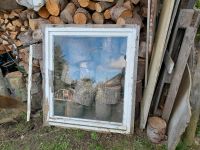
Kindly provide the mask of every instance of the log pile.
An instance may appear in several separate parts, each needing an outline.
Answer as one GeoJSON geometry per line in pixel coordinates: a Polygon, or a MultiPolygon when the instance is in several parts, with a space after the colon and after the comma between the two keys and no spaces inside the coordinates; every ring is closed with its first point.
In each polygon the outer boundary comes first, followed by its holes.
{"type": "Polygon", "coordinates": [[[119,25],[128,24],[137,24],[141,26],[142,27],[144,26],[143,22],[147,16],[147,6],[145,0],[90,0],[72,0],[66,3],[66,1],[64,0],[47,0],[46,5],[39,10],[38,14],[41,18],[48,19],[51,23],[56,24],[63,24],[61,23],[70,24],[93,24],[91,23],[98,24],[121,24],[119,25]]]}
{"type": "MultiPolygon", "coordinates": [[[[143,84],[141,82],[144,78],[145,47],[146,35],[146,30],[147,4],[146,0],[67,0],[46,0],[46,5],[41,8],[38,12],[24,8],[20,9],[16,9],[8,12],[4,11],[0,12],[0,55],[10,52],[10,53],[14,59],[17,58],[18,65],[23,67],[27,73],[28,71],[28,46],[34,44],[33,47],[33,78],[39,78],[35,81],[40,81],[41,76],[38,75],[39,72],[40,74],[43,67],[39,65],[42,64],[42,34],[41,29],[42,25],[47,24],[117,24],[121,25],[128,24],[136,24],[141,27],[140,40],[139,60],[138,75],[138,82],[136,83],[143,84]],[[17,55],[15,52],[16,46],[19,52],[17,55]]],[[[34,86],[33,93],[38,96],[38,93],[34,91],[41,91],[41,85],[37,86],[34,86]]],[[[138,87],[142,87],[139,84],[138,87]]],[[[38,85],[39,83],[35,84],[38,85]]]]}

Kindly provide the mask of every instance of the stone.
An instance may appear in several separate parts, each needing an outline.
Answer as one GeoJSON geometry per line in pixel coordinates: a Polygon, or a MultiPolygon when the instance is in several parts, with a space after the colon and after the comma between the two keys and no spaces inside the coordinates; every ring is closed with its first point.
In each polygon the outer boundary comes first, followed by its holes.
{"type": "Polygon", "coordinates": [[[10,89],[11,93],[21,101],[27,101],[27,91],[25,83],[23,79],[23,74],[21,72],[17,71],[16,72],[8,73],[5,77],[7,81],[8,88],[10,89]]]}

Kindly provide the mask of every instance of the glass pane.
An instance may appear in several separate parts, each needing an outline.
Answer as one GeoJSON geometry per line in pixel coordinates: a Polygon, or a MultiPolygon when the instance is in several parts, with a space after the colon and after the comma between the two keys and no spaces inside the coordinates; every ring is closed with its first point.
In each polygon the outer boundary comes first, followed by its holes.
{"type": "Polygon", "coordinates": [[[87,37],[65,36],[55,36],[54,39],[54,114],[60,116],[65,116],[74,118],[78,118],[96,120],[115,122],[122,122],[123,115],[124,93],[124,80],[126,61],[127,37],[87,37]]]}

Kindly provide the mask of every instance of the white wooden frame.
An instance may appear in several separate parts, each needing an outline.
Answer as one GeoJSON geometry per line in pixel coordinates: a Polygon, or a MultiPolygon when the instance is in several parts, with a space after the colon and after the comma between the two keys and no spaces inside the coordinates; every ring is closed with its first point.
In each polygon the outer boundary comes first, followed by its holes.
{"type": "Polygon", "coordinates": [[[43,56],[45,73],[44,78],[44,102],[43,106],[44,116],[44,124],[47,125],[62,126],[60,127],[75,128],[107,132],[125,133],[126,134],[132,133],[134,129],[134,123],[135,101],[136,86],[137,72],[137,67],[139,40],[139,27],[135,25],[126,26],[110,25],[98,26],[100,25],[72,26],[49,26],[44,27],[44,52],[43,56]],[[54,55],[53,48],[53,39],[54,35],[76,35],[90,37],[127,37],[127,47],[126,56],[127,64],[125,72],[125,79],[124,102],[124,106],[123,119],[122,123],[117,123],[113,122],[84,119],[66,117],[56,116],[53,113],[53,81],[53,73],[54,69],[53,60],[54,55]]]}

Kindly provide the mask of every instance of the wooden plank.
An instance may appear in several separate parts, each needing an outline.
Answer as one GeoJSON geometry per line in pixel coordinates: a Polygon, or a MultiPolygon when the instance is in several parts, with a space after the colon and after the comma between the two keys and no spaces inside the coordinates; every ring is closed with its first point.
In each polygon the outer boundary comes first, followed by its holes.
{"type": "Polygon", "coordinates": [[[140,128],[143,129],[145,128],[147,120],[150,107],[154,92],[158,77],[163,59],[164,51],[164,46],[167,35],[169,25],[175,2],[175,0],[167,1],[169,0],[164,0],[163,7],[161,12],[160,19],[156,36],[154,48],[154,55],[152,56],[152,60],[150,64],[149,77],[149,79],[146,87],[144,91],[144,95],[143,99],[141,103],[141,113],[140,128]]]}
{"type": "Polygon", "coordinates": [[[190,95],[190,99],[192,110],[192,115],[189,123],[185,133],[184,136],[183,141],[188,145],[192,145],[194,140],[197,127],[200,114],[200,93],[200,74],[200,54],[198,57],[198,63],[194,72],[192,87],[191,93],[190,95]]]}
{"type": "Polygon", "coordinates": [[[33,52],[32,45],[30,45],[29,54],[29,64],[28,79],[28,88],[27,93],[28,91],[27,96],[28,94],[27,105],[27,121],[30,121],[31,107],[31,94],[32,80],[32,56],[33,52]]]}
{"type": "Polygon", "coordinates": [[[185,34],[181,47],[179,54],[179,56],[177,60],[175,68],[174,73],[172,80],[166,100],[165,105],[164,107],[162,117],[167,123],[170,117],[175,100],[181,81],[184,72],[184,68],[185,68],[191,51],[192,45],[193,44],[197,29],[193,27],[188,27],[186,30],[185,34]]]}
{"type": "Polygon", "coordinates": [[[187,9],[193,9],[195,4],[196,0],[189,0],[187,5],[187,9]]]}
{"type": "Polygon", "coordinates": [[[149,48],[150,36],[150,17],[151,13],[150,15],[151,11],[151,0],[148,0],[148,5],[147,20],[147,32],[146,45],[146,49],[145,64],[145,88],[147,86],[148,78],[148,73],[149,59],[149,50],[150,46],[149,48]]]}
{"type": "Polygon", "coordinates": [[[180,3],[180,0],[177,0],[175,4],[173,12],[170,23],[167,35],[165,46],[165,52],[169,43],[170,36],[172,31],[172,28],[174,24],[176,15],[180,13],[176,13],[178,12],[178,7],[180,3]]]}
{"type": "Polygon", "coordinates": [[[169,53],[171,56],[174,46],[177,36],[178,33],[179,35],[178,30],[180,28],[187,28],[191,24],[194,13],[194,10],[188,9],[182,9],[180,12],[179,17],[177,21],[177,23],[174,28],[175,28],[173,32],[173,33],[170,44],[169,49],[169,53]]]}
{"type": "Polygon", "coordinates": [[[184,72],[183,79],[181,83],[181,85],[177,95],[174,112],[173,111],[172,117],[169,123],[168,130],[168,149],[171,150],[175,150],[176,147],[180,140],[181,136],[185,130],[190,119],[191,115],[191,111],[189,98],[191,89],[191,75],[189,69],[189,67],[187,66],[184,72]]]}

